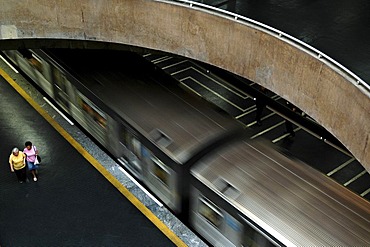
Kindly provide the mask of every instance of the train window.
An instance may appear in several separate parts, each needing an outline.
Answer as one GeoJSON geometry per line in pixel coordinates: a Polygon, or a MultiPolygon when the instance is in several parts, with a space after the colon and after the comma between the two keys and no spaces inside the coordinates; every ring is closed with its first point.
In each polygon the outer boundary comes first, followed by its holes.
{"type": "Polygon", "coordinates": [[[34,67],[41,73],[43,73],[43,66],[42,59],[36,55],[37,54],[32,53],[32,57],[33,58],[29,59],[30,64],[34,67]]]}
{"type": "Polygon", "coordinates": [[[160,160],[155,157],[152,157],[153,165],[154,165],[153,168],[152,174],[159,179],[162,183],[168,187],[169,187],[170,172],[168,170],[165,166],[160,160]]]}
{"type": "Polygon", "coordinates": [[[245,222],[244,227],[242,243],[244,243],[242,245],[247,247],[268,247],[281,246],[279,244],[266,234],[264,233],[247,220],[244,217],[240,216],[245,222]]]}
{"type": "Polygon", "coordinates": [[[223,216],[221,213],[214,204],[207,199],[203,197],[200,197],[199,200],[198,209],[198,213],[203,216],[206,220],[214,226],[214,227],[219,228],[221,227],[223,220],[223,216]]]}
{"type": "Polygon", "coordinates": [[[141,159],[141,142],[137,139],[134,137],[132,137],[132,151],[136,156],[137,157],[140,159],[141,159]]]}
{"type": "Polygon", "coordinates": [[[21,49],[17,51],[19,51],[23,57],[27,59],[29,64],[36,69],[41,73],[43,72],[43,65],[42,61],[37,55],[33,54],[30,50],[25,49],[21,49]]]}
{"type": "Polygon", "coordinates": [[[105,115],[98,107],[85,97],[83,95],[79,94],[79,102],[82,110],[88,114],[97,124],[104,128],[106,128],[107,122],[105,115]]]}
{"type": "Polygon", "coordinates": [[[140,159],[142,158],[143,146],[142,146],[140,141],[131,133],[124,128],[121,129],[120,138],[120,142],[133,153],[136,157],[136,158],[140,159]]]}
{"type": "Polygon", "coordinates": [[[133,136],[125,129],[127,128],[122,127],[124,128],[121,128],[120,136],[120,140],[123,145],[127,147],[128,147],[128,143],[130,143],[131,136],[133,136]]]}

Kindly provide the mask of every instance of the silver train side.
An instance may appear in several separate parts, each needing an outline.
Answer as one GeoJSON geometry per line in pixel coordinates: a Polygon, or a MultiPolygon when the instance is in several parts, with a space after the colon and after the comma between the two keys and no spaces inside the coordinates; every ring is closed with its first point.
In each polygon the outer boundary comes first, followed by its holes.
{"type": "Polygon", "coordinates": [[[49,51],[34,50],[30,51],[4,51],[8,58],[32,79],[50,97],[101,144],[137,178],[174,212],[201,236],[214,246],[370,246],[370,203],[351,192],[324,175],[301,162],[285,155],[268,143],[251,141],[244,137],[244,129],[233,119],[220,113],[207,103],[191,95],[174,83],[154,77],[155,68],[143,62],[134,54],[107,51],[103,52],[55,50],[49,51]]]}

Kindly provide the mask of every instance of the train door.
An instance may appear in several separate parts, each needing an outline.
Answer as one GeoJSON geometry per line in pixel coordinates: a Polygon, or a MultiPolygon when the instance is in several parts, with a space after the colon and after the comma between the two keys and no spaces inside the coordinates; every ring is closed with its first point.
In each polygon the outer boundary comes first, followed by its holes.
{"type": "Polygon", "coordinates": [[[55,67],[52,66],[52,77],[54,96],[54,100],[62,107],[64,111],[68,112],[70,115],[70,104],[69,95],[67,89],[70,88],[70,84],[65,75],[65,74],[55,67]]]}
{"type": "Polygon", "coordinates": [[[80,124],[100,143],[105,147],[109,148],[106,140],[107,138],[108,126],[108,122],[110,122],[111,118],[95,104],[86,97],[81,93],[77,91],[76,98],[77,96],[76,103],[76,107],[78,108],[78,112],[75,112],[73,115],[76,120],[80,124]]]}
{"type": "Polygon", "coordinates": [[[234,217],[216,203],[200,193],[198,190],[193,187],[192,190],[190,210],[190,221],[193,227],[208,241],[215,246],[241,246],[243,232],[242,231],[243,228],[241,223],[234,217]]]}
{"type": "Polygon", "coordinates": [[[142,173],[143,167],[142,162],[147,159],[148,155],[148,151],[147,150],[136,137],[131,130],[125,127],[126,126],[121,125],[119,137],[120,148],[118,160],[137,178],[142,181],[142,173]]]}
{"type": "Polygon", "coordinates": [[[175,192],[177,188],[176,183],[176,173],[163,161],[154,155],[152,151],[145,146],[136,136],[132,130],[122,125],[120,133],[121,156],[118,159],[135,177],[139,179],[168,206],[175,211],[178,212],[180,207],[180,199],[175,192]]]}
{"type": "Polygon", "coordinates": [[[145,174],[145,181],[149,188],[169,207],[177,213],[180,213],[181,209],[181,202],[176,182],[178,178],[179,174],[178,174],[166,164],[167,162],[159,158],[152,154],[148,164],[147,170],[145,174]]]}

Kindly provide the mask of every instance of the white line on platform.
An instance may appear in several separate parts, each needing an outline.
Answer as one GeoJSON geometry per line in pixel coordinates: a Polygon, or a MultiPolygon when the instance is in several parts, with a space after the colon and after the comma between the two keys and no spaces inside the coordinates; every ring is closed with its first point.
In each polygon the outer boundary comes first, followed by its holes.
{"type": "Polygon", "coordinates": [[[4,60],[4,57],[0,55],[0,57],[13,71],[18,74],[19,73],[18,70],[17,70],[9,63],[8,62],[5,58],[4,60]]]}
{"type": "MultiPolygon", "coordinates": [[[[128,173],[120,166],[117,167],[134,183],[148,196],[160,207],[163,207],[163,204],[152,195],[138,182],[137,182],[135,178],[134,178],[128,173]]],[[[122,162],[121,160],[120,162],[122,162]]]]}
{"type": "Polygon", "coordinates": [[[53,106],[53,109],[59,113],[70,125],[74,125],[74,123],[70,120],[58,109],[45,97],[42,98],[45,100],[52,108],[53,106]]]}

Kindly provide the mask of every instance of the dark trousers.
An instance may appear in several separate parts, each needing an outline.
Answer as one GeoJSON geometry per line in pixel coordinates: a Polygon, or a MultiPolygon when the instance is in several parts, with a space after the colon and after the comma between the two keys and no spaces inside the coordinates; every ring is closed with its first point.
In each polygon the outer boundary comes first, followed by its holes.
{"type": "Polygon", "coordinates": [[[264,107],[263,105],[257,105],[256,112],[256,121],[259,122],[261,121],[261,119],[264,107]]]}
{"type": "Polygon", "coordinates": [[[286,129],[287,133],[291,133],[289,134],[293,135],[295,134],[293,128],[293,126],[292,122],[291,122],[287,120],[285,120],[286,129]]]}
{"type": "Polygon", "coordinates": [[[256,116],[255,120],[258,122],[261,122],[261,119],[263,111],[266,106],[266,105],[265,101],[264,101],[260,99],[256,99],[256,116]]]}
{"type": "Polygon", "coordinates": [[[15,170],[14,168],[14,170],[19,182],[26,182],[26,177],[27,179],[26,172],[26,167],[23,168],[18,170],[15,170]]]}

